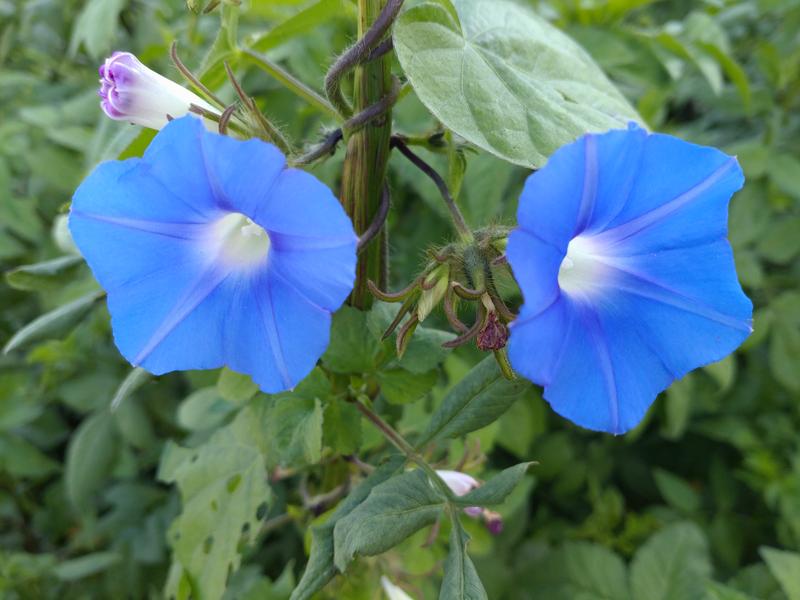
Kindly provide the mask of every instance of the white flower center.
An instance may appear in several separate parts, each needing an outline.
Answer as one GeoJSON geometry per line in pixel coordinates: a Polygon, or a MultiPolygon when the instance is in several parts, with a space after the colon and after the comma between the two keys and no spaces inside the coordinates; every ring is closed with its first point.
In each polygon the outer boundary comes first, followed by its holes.
{"type": "Polygon", "coordinates": [[[597,250],[597,245],[589,238],[578,236],[569,243],[566,255],[562,261],[558,275],[558,282],[561,289],[568,294],[585,294],[592,288],[596,286],[605,270],[605,265],[598,259],[600,255],[597,250]]]}
{"type": "Polygon", "coordinates": [[[218,245],[220,255],[227,260],[241,266],[250,266],[263,261],[269,253],[271,242],[268,234],[263,228],[241,213],[230,213],[216,222],[213,226],[213,235],[218,245]]]}

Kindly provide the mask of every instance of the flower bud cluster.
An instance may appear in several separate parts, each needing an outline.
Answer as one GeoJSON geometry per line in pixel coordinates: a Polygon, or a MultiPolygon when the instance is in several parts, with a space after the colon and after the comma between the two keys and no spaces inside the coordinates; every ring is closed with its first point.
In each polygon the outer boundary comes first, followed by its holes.
{"type": "Polygon", "coordinates": [[[505,348],[509,338],[508,325],[516,316],[507,306],[497,290],[495,270],[506,267],[503,253],[507,240],[507,229],[492,227],[475,232],[473,239],[453,243],[429,254],[430,260],[420,276],[398,293],[385,293],[372,284],[369,289],[379,300],[401,303],[397,316],[384,334],[385,339],[397,329],[397,353],[402,355],[419,323],[429,316],[436,307],[441,306],[448,321],[458,336],[442,344],[446,347],[454,348],[474,340],[479,350],[494,353],[505,375],[510,378],[514,377],[505,355],[505,348]],[[472,325],[465,324],[458,316],[458,308],[461,301],[474,305],[475,320],[472,325]]]}

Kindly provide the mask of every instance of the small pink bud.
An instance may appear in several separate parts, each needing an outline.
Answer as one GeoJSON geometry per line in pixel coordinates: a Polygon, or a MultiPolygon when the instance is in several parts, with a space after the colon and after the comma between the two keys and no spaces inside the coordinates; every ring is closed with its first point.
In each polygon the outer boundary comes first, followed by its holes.
{"type": "Polygon", "coordinates": [[[154,129],[160,129],[168,123],[171,118],[179,118],[190,112],[190,105],[194,104],[205,109],[218,113],[213,107],[192,92],[143,65],[136,56],[128,52],[114,52],[99,68],[101,86],[98,93],[101,98],[101,107],[108,116],[115,120],[128,121],[135,124],[154,129]]]}
{"type": "Polygon", "coordinates": [[[509,330],[507,326],[498,320],[496,312],[492,311],[488,315],[486,323],[478,334],[476,339],[477,347],[483,351],[493,351],[500,350],[506,346],[509,336],[509,330]]]}
{"type": "MultiPolygon", "coordinates": [[[[462,472],[450,470],[437,470],[436,472],[439,476],[456,496],[463,496],[472,490],[480,486],[479,482],[474,478],[462,472]]],[[[477,518],[483,513],[483,509],[479,507],[466,507],[463,512],[472,517],[477,518]]]]}
{"type": "Polygon", "coordinates": [[[492,535],[497,535],[501,533],[503,529],[503,520],[499,513],[485,509],[484,508],[483,515],[487,528],[492,535]]]}

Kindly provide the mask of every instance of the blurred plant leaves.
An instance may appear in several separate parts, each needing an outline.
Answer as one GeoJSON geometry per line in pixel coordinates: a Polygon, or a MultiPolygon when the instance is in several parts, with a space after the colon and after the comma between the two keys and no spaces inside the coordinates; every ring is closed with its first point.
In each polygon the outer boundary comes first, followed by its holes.
{"type": "Polygon", "coordinates": [[[9,353],[27,344],[49,337],[57,336],[80,320],[95,303],[104,296],[104,292],[93,292],[40,316],[21,329],[8,341],[3,349],[3,353],[9,353]]]}
{"type": "Polygon", "coordinates": [[[760,552],[771,572],[779,582],[786,595],[788,600],[800,600],[800,554],[766,547],[761,547],[760,552]]]}
{"type": "Polygon", "coordinates": [[[112,469],[119,447],[113,418],[109,410],[100,410],[82,423],[71,440],[67,452],[65,471],[65,483],[67,495],[75,509],[82,512],[90,512],[92,498],[100,489],[112,469]]]}
{"type": "Polygon", "coordinates": [[[87,0],[84,5],[74,24],[70,41],[68,52],[71,56],[75,55],[79,47],[83,46],[91,58],[97,60],[110,53],[112,49],[112,44],[116,36],[118,17],[127,4],[127,0],[87,0]]]}
{"type": "Polygon", "coordinates": [[[82,257],[76,256],[63,256],[58,258],[30,265],[23,265],[6,272],[5,276],[8,284],[15,289],[27,291],[49,291],[61,288],[75,277],[78,270],[83,263],[82,257]]]}
{"type": "Polygon", "coordinates": [[[630,576],[632,596],[638,600],[689,600],[695,598],[700,599],[704,597],[706,579],[711,575],[711,567],[706,539],[702,532],[696,525],[689,523],[677,523],[667,527],[650,538],[637,552],[632,562],[630,576]]]}

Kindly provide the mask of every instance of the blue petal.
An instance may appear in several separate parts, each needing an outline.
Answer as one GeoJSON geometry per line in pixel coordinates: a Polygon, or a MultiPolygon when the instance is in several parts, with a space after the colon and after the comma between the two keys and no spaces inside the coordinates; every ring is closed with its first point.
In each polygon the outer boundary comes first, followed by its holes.
{"type": "MultiPolygon", "coordinates": [[[[212,134],[204,131],[201,144],[203,158],[207,171],[207,180],[211,185],[217,202],[227,210],[244,214],[254,220],[258,208],[269,201],[270,195],[277,179],[286,167],[285,158],[276,147],[263,141],[254,139],[242,142],[226,136],[212,134]]],[[[290,200],[284,197],[280,199],[282,210],[290,210],[291,205],[290,200]]]]}
{"type": "Polygon", "coordinates": [[[339,202],[328,187],[312,175],[297,169],[286,169],[275,182],[268,200],[258,206],[253,220],[264,228],[271,234],[283,234],[299,238],[307,238],[312,246],[320,240],[345,243],[357,241],[350,220],[339,202]]]}
{"type": "MultiPolygon", "coordinates": [[[[172,121],[162,128],[149,145],[142,158],[142,168],[176,198],[183,201],[185,207],[202,218],[206,219],[214,215],[219,209],[219,204],[210,185],[201,144],[205,136],[209,135],[200,119],[191,114],[172,121]]],[[[144,196],[141,201],[147,201],[144,196]]]]}
{"type": "Polygon", "coordinates": [[[273,248],[270,267],[309,301],[331,311],[338,310],[352,289],[355,276],[356,258],[356,240],[346,242],[332,241],[329,246],[312,244],[313,239],[272,234],[273,248]]]}
{"type": "MultiPolygon", "coordinates": [[[[614,253],[632,254],[717,240],[727,235],[727,208],[731,195],[741,188],[745,179],[736,159],[713,148],[694,145],[668,135],[652,134],[647,137],[629,196],[616,217],[598,233],[596,240],[614,246],[614,253]]],[[[598,197],[597,204],[612,203],[614,198],[598,197]]]]}
{"type": "Polygon", "coordinates": [[[560,351],[566,348],[565,341],[572,326],[573,315],[572,306],[567,297],[559,294],[555,301],[539,310],[531,310],[527,302],[523,306],[519,316],[510,326],[512,332],[508,347],[509,358],[518,372],[535,383],[545,386],[552,382],[556,373],[556,366],[560,363],[560,351]]]}
{"type": "Polygon", "coordinates": [[[507,256],[514,269],[514,275],[520,287],[524,291],[525,309],[528,313],[538,312],[551,304],[560,293],[557,278],[561,263],[565,255],[565,251],[558,248],[550,243],[546,242],[528,229],[518,228],[510,233],[506,252],[507,256]]]}
{"type": "Polygon", "coordinates": [[[217,368],[225,364],[222,341],[225,324],[223,316],[232,310],[231,296],[239,283],[229,270],[210,265],[205,269],[192,273],[194,279],[190,280],[175,268],[166,268],[137,284],[124,287],[116,293],[109,293],[108,302],[115,342],[123,356],[133,365],[140,366],[157,375],[176,370],[217,368]]]}
{"type": "Polygon", "coordinates": [[[331,311],[338,309],[351,291],[355,277],[357,237],[341,205],[329,189],[312,175],[296,169],[286,169],[276,180],[269,199],[258,207],[254,220],[268,232],[272,241],[272,268],[311,302],[331,311]]]}
{"type": "Polygon", "coordinates": [[[562,147],[552,155],[545,166],[527,179],[520,198],[517,216],[518,224],[520,228],[534,233],[543,241],[561,249],[565,252],[569,241],[574,235],[580,207],[584,192],[584,183],[586,167],[585,138],[576,142],[562,147]]]}
{"type": "Polygon", "coordinates": [[[263,391],[273,393],[292,388],[310,372],[328,345],[331,313],[311,303],[278,275],[266,269],[256,274],[249,284],[241,288],[232,304],[236,308],[226,314],[225,337],[225,348],[228,365],[234,370],[250,374],[263,391]]]}
{"type": "Polygon", "coordinates": [[[194,118],[174,120],[157,135],[143,159],[106,163],[95,169],[74,194],[69,226],[78,246],[101,285],[107,290],[115,341],[127,360],[158,375],[173,370],[216,368],[226,365],[249,374],[267,393],[290,389],[311,371],[327,345],[332,311],[338,308],[351,290],[355,274],[356,240],[351,223],[333,194],[311,175],[285,168],[285,161],[278,151],[264,142],[237,142],[207,133],[194,118]],[[250,216],[267,230],[273,244],[262,265],[240,265],[223,258],[213,240],[215,223],[232,211],[250,216]]]}
{"type": "Polygon", "coordinates": [[[657,394],[671,383],[672,378],[657,355],[649,346],[646,340],[637,334],[631,314],[617,308],[613,301],[606,301],[594,306],[571,300],[572,316],[571,326],[564,335],[561,357],[551,384],[546,387],[544,396],[556,411],[583,427],[618,434],[626,431],[638,424],[657,394]]]}
{"type": "MultiPolygon", "coordinates": [[[[205,223],[198,222],[198,215],[167,191],[153,178],[142,175],[141,161],[134,159],[128,161],[103,163],[80,185],[74,195],[69,221],[72,236],[87,261],[100,285],[110,293],[125,287],[134,287],[145,280],[158,277],[159,273],[176,271],[178,279],[175,284],[187,283],[204,268],[196,250],[199,238],[204,230],[205,223]]],[[[172,276],[168,275],[165,281],[170,281],[172,276]]]]}
{"type": "Polygon", "coordinates": [[[640,334],[646,338],[675,378],[681,378],[694,368],[720,360],[739,346],[752,331],[752,303],[743,292],[737,280],[731,247],[725,239],[706,244],[636,256],[616,259],[611,264],[615,304],[637,317],[635,321],[640,334]]]}
{"type": "Polygon", "coordinates": [[[730,247],[725,239],[728,201],[744,180],[735,160],[712,148],[693,145],[667,135],[650,135],[636,129],[586,137],[559,150],[542,170],[530,176],[520,201],[519,228],[510,235],[508,257],[526,300],[512,330],[508,354],[516,371],[545,387],[545,397],[560,414],[587,428],[619,433],[635,427],[659,392],[691,370],[722,358],[741,344],[751,331],[752,305],[738,283],[730,247]],[[578,236],[589,240],[596,266],[590,288],[575,288],[574,296],[557,289],[558,267],[570,240],[578,236]]]}

